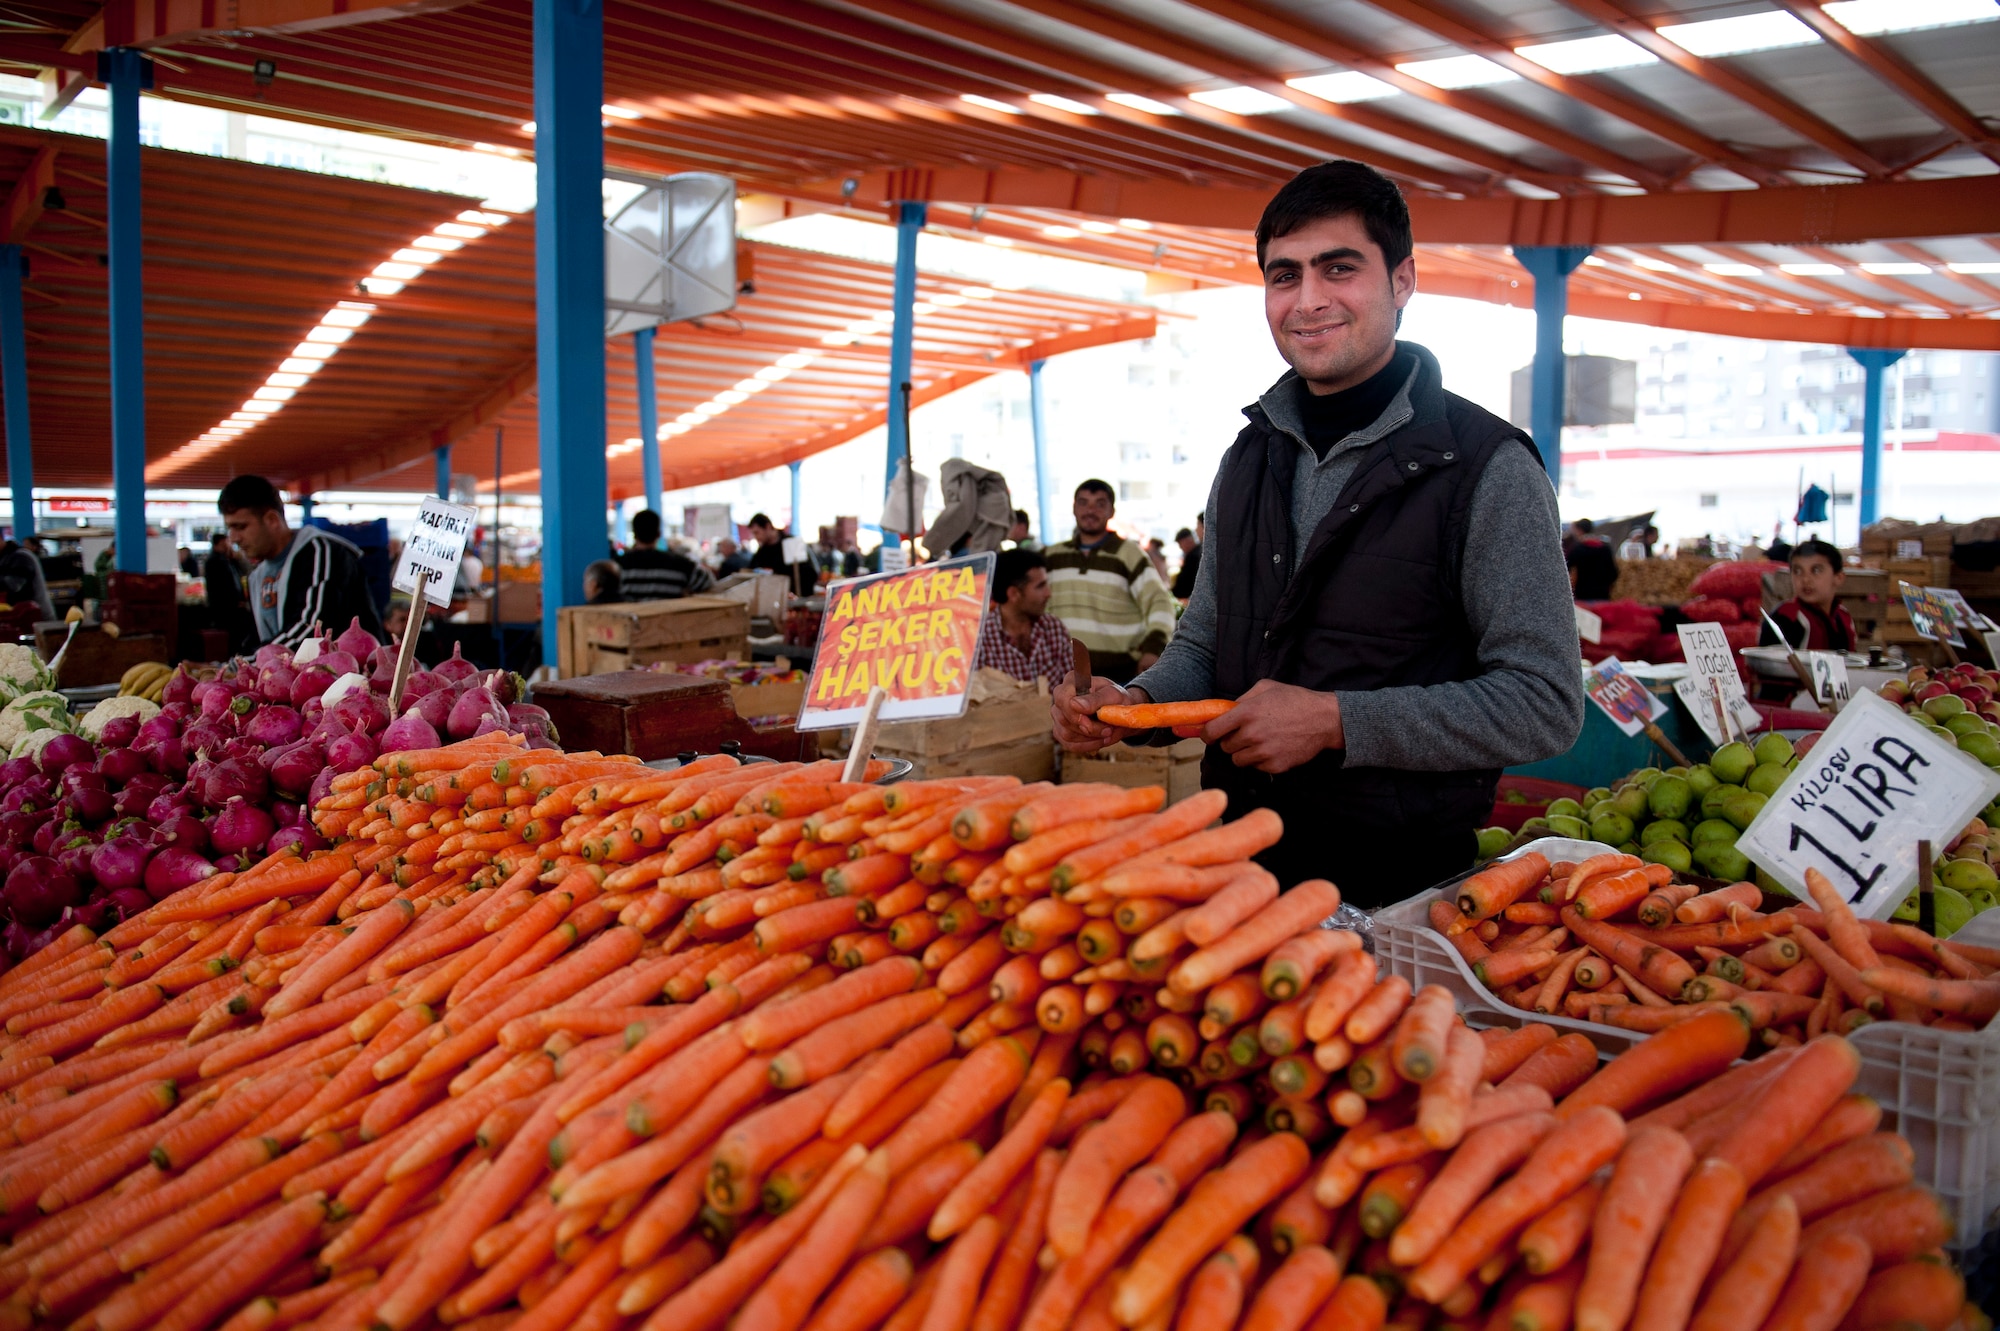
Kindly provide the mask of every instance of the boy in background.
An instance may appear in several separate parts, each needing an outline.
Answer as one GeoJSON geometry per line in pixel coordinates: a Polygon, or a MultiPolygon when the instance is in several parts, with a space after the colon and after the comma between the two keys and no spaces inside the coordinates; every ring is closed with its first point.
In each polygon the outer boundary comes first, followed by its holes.
{"type": "MultiPolygon", "coordinates": [[[[1789,561],[1793,578],[1794,597],[1772,610],[1772,618],[1778,623],[1791,647],[1801,650],[1853,651],[1856,643],[1856,630],[1851,615],[1835,601],[1845,581],[1843,558],[1838,548],[1823,540],[1809,539],[1793,548],[1789,561]]],[[[1776,645],[1767,626],[1763,634],[1765,645],[1776,645]]]]}

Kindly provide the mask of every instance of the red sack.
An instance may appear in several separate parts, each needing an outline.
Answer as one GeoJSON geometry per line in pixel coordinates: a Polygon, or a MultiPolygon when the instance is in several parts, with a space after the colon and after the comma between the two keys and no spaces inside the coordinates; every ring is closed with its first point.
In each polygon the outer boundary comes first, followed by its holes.
{"type": "Polygon", "coordinates": [[[1760,621],[1763,601],[1761,595],[1743,599],[1739,604],[1740,611],[1744,622],[1749,623],[1756,623],[1760,621]]]}
{"type": "Polygon", "coordinates": [[[1684,662],[1684,653],[1682,644],[1678,634],[1663,633],[1654,635],[1647,648],[1647,659],[1655,663],[1684,662]]]}
{"type": "Polygon", "coordinates": [[[1695,622],[1711,622],[1731,626],[1742,623],[1742,614],[1737,602],[1717,597],[1701,597],[1684,603],[1680,608],[1683,615],[1689,620],[1695,622]]]}
{"type": "Polygon", "coordinates": [[[1714,564],[1703,571],[1690,586],[1690,593],[1697,598],[1716,597],[1739,603],[1747,599],[1761,598],[1762,578],[1766,572],[1781,571],[1788,566],[1772,561],[1726,561],[1714,564]]]}

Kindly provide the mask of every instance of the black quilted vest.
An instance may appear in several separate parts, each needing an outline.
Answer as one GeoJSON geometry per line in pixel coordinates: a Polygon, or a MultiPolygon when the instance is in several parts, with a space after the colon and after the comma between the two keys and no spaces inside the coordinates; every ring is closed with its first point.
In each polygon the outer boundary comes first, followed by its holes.
{"type": "MultiPolygon", "coordinates": [[[[1233,699],[1264,678],[1323,691],[1361,691],[1462,681],[1480,674],[1475,642],[1458,593],[1467,511],[1478,479],[1496,449],[1533,444],[1518,429],[1443,389],[1435,360],[1423,352],[1410,391],[1411,420],[1367,448],[1338,499],[1313,533],[1297,574],[1291,576],[1293,478],[1302,445],[1272,424],[1259,405],[1245,410],[1250,422],[1224,457],[1208,556],[1215,560],[1217,622],[1215,680],[1218,696],[1233,699]]],[[[1286,850],[1296,859],[1306,838],[1320,847],[1339,836],[1466,835],[1489,817],[1499,770],[1419,771],[1348,767],[1341,752],[1327,752],[1297,769],[1275,776],[1236,767],[1221,747],[1210,747],[1204,763],[1204,784],[1230,793],[1231,818],[1253,807],[1271,807],[1286,819],[1286,850]]]]}

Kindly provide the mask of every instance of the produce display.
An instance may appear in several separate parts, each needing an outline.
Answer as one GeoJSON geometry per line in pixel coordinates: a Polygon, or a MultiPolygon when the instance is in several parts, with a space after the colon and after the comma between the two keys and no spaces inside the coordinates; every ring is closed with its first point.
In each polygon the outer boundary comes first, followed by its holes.
{"type": "Polygon", "coordinates": [[[175,671],[166,662],[141,662],[130,667],[120,679],[119,697],[138,697],[157,704],[163,701],[164,688],[175,671]]]}
{"type": "Polygon", "coordinates": [[[1621,853],[1599,854],[1579,863],[1555,862],[1534,851],[1476,872],[1430,906],[1430,925],[1449,940],[1477,977],[1503,1001],[1530,1012],[1574,1017],[1631,1030],[1658,1031],[1705,1011],[1731,1011],[1768,1047],[1792,1047],[1830,1030],[1843,1034],[1874,1020],[1903,1021],[1965,1031],[1981,1029],[2000,1009],[1999,950],[1946,942],[1907,923],[1858,920],[1841,894],[1814,869],[1805,875],[1816,909],[1800,905],[1765,913],[1762,889],[1747,881],[1709,891],[1678,881],[1666,866],[1621,853]]]}
{"type": "Polygon", "coordinates": [[[1340,899],[1328,882],[1279,886],[1246,858],[1278,838],[1268,812],[1217,826],[1219,794],[1164,808],[1160,789],[1022,786],[1008,778],[844,786],[831,764],[743,766],[719,756],[661,774],[612,757],[537,752],[492,733],[442,748],[386,753],[335,780],[312,814],[331,851],[287,850],[189,886],[103,934],[78,925],[0,981],[0,1120],[17,1147],[0,1160],[0,1319],[98,1328],[471,1327],[791,1331],[1143,1328],[1370,1331],[1383,1326],[1818,1331],[1981,1326],[1940,1246],[1953,1237],[1936,1198],[1912,1182],[1911,1149],[1852,1088],[1859,1057],[1838,1034],[1763,1054],[1734,1005],[1697,1012],[1602,1066],[1589,1041],[1539,1025],[1474,1034],[1446,991],[1380,975],[1356,933],[1317,927],[1340,899]]]}
{"type": "Polygon", "coordinates": [[[1921,665],[1910,667],[1906,681],[1892,680],[1882,686],[1881,696],[1988,767],[2000,768],[2000,671],[1987,670],[1969,662],[1933,670],[1921,665]]]}
{"type": "Polygon", "coordinates": [[[384,749],[421,748],[502,728],[526,733],[534,743],[553,743],[546,712],[516,701],[517,677],[483,673],[457,656],[408,680],[405,715],[391,719],[386,704],[395,655],[355,624],[333,641],[314,639],[293,652],[266,645],[247,663],[198,678],[185,667],[164,675],[128,673],[125,691],[75,720],[63,696],[47,688],[46,668],[24,647],[32,666],[0,644],[0,669],[14,694],[0,711],[0,847],[0,944],[18,961],[74,925],[103,928],[218,870],[239,870],[284,847],[321,850],[328,844],[302,814],[338,774],[362,767],[384,749]]]}

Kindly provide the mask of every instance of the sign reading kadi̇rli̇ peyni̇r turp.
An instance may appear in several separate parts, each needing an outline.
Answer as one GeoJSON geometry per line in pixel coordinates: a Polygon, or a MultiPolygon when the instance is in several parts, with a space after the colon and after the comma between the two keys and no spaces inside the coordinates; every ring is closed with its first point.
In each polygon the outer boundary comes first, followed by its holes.
{"type": "Polygon", "coordinates": [[[2000,776],[1941,740],[1881,697],[1863,690],[1843,709],[1739,838],[1736,847],[1790,891],[1809,900],[1803,880],[1807,868],[1819,869],[1864,918],[1888,919],[1917,882],[1917,842],[1927,840],[1940,847],[1957,835],[1977,812],[2000,793],[2000,776]]]}
{"type": "Polygon", "coordinates": [[[428,574],[424,595],[431,604],[446,605],[450,602],[457,571],[478,517],[474,509],[426,496],[407,535],[392,580],[393,589],[414,595],[420,571],[428,574]]]}

